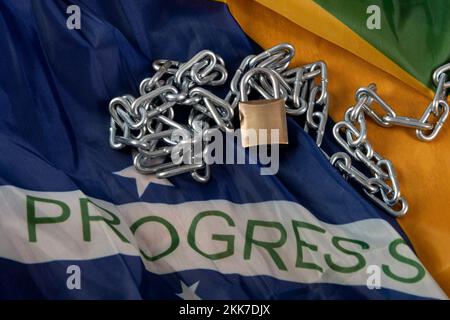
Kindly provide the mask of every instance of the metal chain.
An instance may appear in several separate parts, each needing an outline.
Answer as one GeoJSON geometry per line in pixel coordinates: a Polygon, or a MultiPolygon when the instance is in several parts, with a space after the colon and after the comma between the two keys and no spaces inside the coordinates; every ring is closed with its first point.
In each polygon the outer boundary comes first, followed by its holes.
{"type": "Polygon", "coordinates": [[[357,101],[355,105],[347,110],[343,121],[337,122],[333,128],[333,134],[335,139],[344,149],[348,153],[340,152],[333,154],[330,159],[331,163],[343,173],[345,177],[350,177],[360,184],[363,188],[365,193],[376,203],[392,215],[396,216],[403,215],[408,210],[408,204],[401,195],[395,170],[391,162],[374,151],[367,137],[366,122],[366,114],[382,126],[390,126],[390,123],[383,120],[384,116],[379,116],[372,107],[372,103],[376,101],[386,113],[386,115],[396,118],[394,111],[376,93],[374,84],[366,88],[362,88],[357,91],[356,96],[357,101]],[[370,178],[352,165],[351,157],[360,162],[367,168],[371,174],[370,178]]]}
{"type": "MultiPolygon", "coordinates": [[[[111,115],[109,142],[113,149],[132,147],[133,164],[139,172],[146,174],[155,173],[158,178],[166,178],[189,172],[195,181],[208,182],[211,175],[210,166],[203,161],[203,155],[208,151],[208,144],[201,143],[201,149],[188,155],[187,163],[173,162],[169,156],[173,152],[181,152],[183,146],[199,144],[199,139],[218,131],[233,132],[234,110],[240,101],[251,92],[254,99],[271,99],[280,97],[284,99],[286,114],[293,116],[305,115],[304,130],[314,136],[317,146],[321,146],[328,117],[329,95],[326,63],[320,61],[289,69],[296,50],[290,44],[281,43],[257,55],[250,55],[244,58],[231,80],[229,92],[223,100],[204,87],[224,85],[228,75],[223,59],[212,51],[203,50],[186,62],[167,60],[156,60],[152,65],[155,72],[153,76],[142,80],[139,87],[140,97],[126,95],[112,99],[108,107],[111,115]],[[175,120],[176,108],[189,109],[189,116],[181,123],[175,120]],[[174,130],[181,130],[185,133],[182,138],[173,138],[174,130]]],[[[437,69],[433,75],[433,81],[437,88],[433,100],[419,119],[400,116],[377,94],[375,85],[361,88],[355,94],[356,104],[347,110],[344,120],[334,124],[333,135],[346,152],[337,152],[330,157],[324,153],[331,163],[347,177],[352,179],[361,185],[365,193],[377,204],[393,216],[402,216],[408,211],[408,203],[401,195],[396,173],[392,163],[374,151],[367,138],[366,115],[382,127],[400,126],[416,129],[416,136],[422,141],[431,141],[437,136],[448,116],[450,110],[447,100],[447,92],[450,87],[450,63],[437,69]],[[352,164],[352,158],[367,168],[368,176],[352,164]],[[379,114],[373,107],[374,102],[382,108],[384,114],[379,114]],[[433,115],[438,119],[434,123],[429,120],[433,115]]]]}
{"type": "Polygon", "coordinates": [[[386,103],[376,92],[376,88],[374,84],[358,89],[355,95],[356,104],[347,110],[343,121],[337,122],[333,128],[333,136],[346,152],[337,152],[330,157],[331,163],[343,173],[346,178],[351,178],[363,187],[364,192],[378,205],[394,217],[398,217],[407,213],[408,203],[401,195],[396,172],[392,163],[374,151],[368,140],[366,121],[366,115],[379,125],[384,127],[401,126],[415,129],[417,138],[423,141],[430,141],[436,138],[449,114],[449,106],[447,100],[447,90],[450,86],[450,82],[447,82],[448,76],[446,72],[450,71],[450,63],[437,69],[433,75],[433,81],[437,87],[434,98],[419,119],[397,115],[393,108],[386,103]],[[351,158],[364,165],[371,176],[366,175],[353,166],[351,158]],[[379,114],[373,107],[374,102],[382,108],[384,114],[379,114]],[[429,121],[431,114],[438,119],[434,122],[429,121]]]}

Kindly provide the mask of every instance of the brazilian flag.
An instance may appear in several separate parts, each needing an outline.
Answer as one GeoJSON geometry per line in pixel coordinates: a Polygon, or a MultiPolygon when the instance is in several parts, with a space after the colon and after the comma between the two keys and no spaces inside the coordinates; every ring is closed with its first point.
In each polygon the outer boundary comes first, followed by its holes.
{"type": "MultiPolygon", "coordinates": [[[[152,63],[159,58],[186,62],[201,50],[209,49],[224,59],[229,75],[227,85],[207,89],[224,98],[231,78],[244,58],[283,42],[294,45],[296,53],[290,68],[321,60],[327,63],[330,117],[337,123],[355,102],[355,90],[376,82],[377,91],[398,115],[419,118],[433,97],[435,88],[431,79],[434,69],[450,61],[450,0],[0,0],[0,299],[218,299],[222,300],[267,299],[446,299],[450,292],[450,123],[446,123],[436,140],[430,143],[418,141],[413,130],[395,127],[383,128],[368,120],[368,136],[375,150],[393,162],[410,209],[405,217],[396,219],[386,214],[341,175],[294,117],[287,117],[288,144],[281,147],[277,175],[260,175],[261,164],[212,164],[209,183],[196,183],[188,173],[164,179],[136,172],[130,152],[112,149],[109,142],[110,116],[108,105],[112,98],[129,94],[138,97],[140,80],[154,76],[152,63]]],[[[334,140],[326,138],[327,147],[339,148],[334,140]]],[[[229,144],[235,149],[243,148],[234,141],[229,144]]],[[[187,107],[178,103],[174,109],[187,107]]]]}

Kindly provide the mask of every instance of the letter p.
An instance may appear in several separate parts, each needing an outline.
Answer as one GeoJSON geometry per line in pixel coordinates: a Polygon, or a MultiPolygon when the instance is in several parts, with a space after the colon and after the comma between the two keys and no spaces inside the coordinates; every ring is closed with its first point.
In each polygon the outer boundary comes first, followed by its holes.
{"type": "Polygon", "coordinates": [[[38,224],[45,224],[58,223],[63,222],[69,218],[70,214],[70,210],[67,204],[61,201],[51,199],[41,198],[31,196],[27,196],[26,200],[27,212],[28,236],[30,242],[37,242],[36,228],[38,224]],[[36,217],[36,203],[41,202],[58,206],[61,208],[61,213],[59,216],[49,217],[36,217]]]}

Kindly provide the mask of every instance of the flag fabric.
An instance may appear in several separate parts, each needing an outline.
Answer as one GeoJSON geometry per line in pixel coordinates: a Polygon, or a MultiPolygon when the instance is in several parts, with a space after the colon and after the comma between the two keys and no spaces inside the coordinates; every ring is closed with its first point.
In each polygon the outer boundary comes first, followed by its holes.
{"type": "MultiPolygon", "coordinates": [[[[156,59],[186,60],[202,49],[209,49],[223,56],[231,75],[245,56],[261,50],[240,27],[243,12],[233,14],[233,5],[209,1],[44,1],[5,0],[0,3],[0,27],[4,35],[0,39],[0,111],[0,298],[5,299],[447,299],[446,295],[416,254],[404,226],[376,207],[335,170],[293,117],[288,120],[289,145],[280,149],[280,170],[276,176],[260,176],[260,165],[213,165],[211,182],[204,184],[196,183],[187,175],[162,180],[135,172],[130,153],[110,149],[108,141],[109,115],[107,105],[112,97],[131,92],[138,94],[138,81],[152,74],[151,63],[156,59]],[[66,27],[67,5],[79,5],[81,12],[81,30],[71,30],[66,27]]],[[[336,148],[330,136],[324,141],[327,148],[336,148]]],[[[308,47],[297,45],[301,59],[308,47]]],[[[255,35],[253,39],[263,46],[267,44],[255,35]]],[[[265,28],[272,31],[278,27],[272,23],[265,28]]],[[[241,147],[233,141],[228,141],[236,150],[241,147]]],[[[258,7],[254,14],[262,14],[264,7],[258,7]]]]}

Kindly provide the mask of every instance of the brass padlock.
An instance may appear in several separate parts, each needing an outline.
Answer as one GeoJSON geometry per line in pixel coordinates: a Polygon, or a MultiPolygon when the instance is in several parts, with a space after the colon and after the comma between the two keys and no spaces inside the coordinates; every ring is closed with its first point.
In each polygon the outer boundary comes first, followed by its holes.
{"type": "Polygon", "coordinates": [[[241,131],[241,141],[244,148],[258,145],[271,144],[287,144],[288,142],[286,113],[285,108],[285,103],[284,99],[280,98],[280,89],[278,80],[273,71],[267,68],[257,67],[247,72],[242,78],[240,85],[240,94],[241,100],[239,103],[240,125],[241,131]],[[272,85],[274,95],[273,99],[248,101],[248,83],[253,76],[264,74],[270,81],[272,85]]]}

